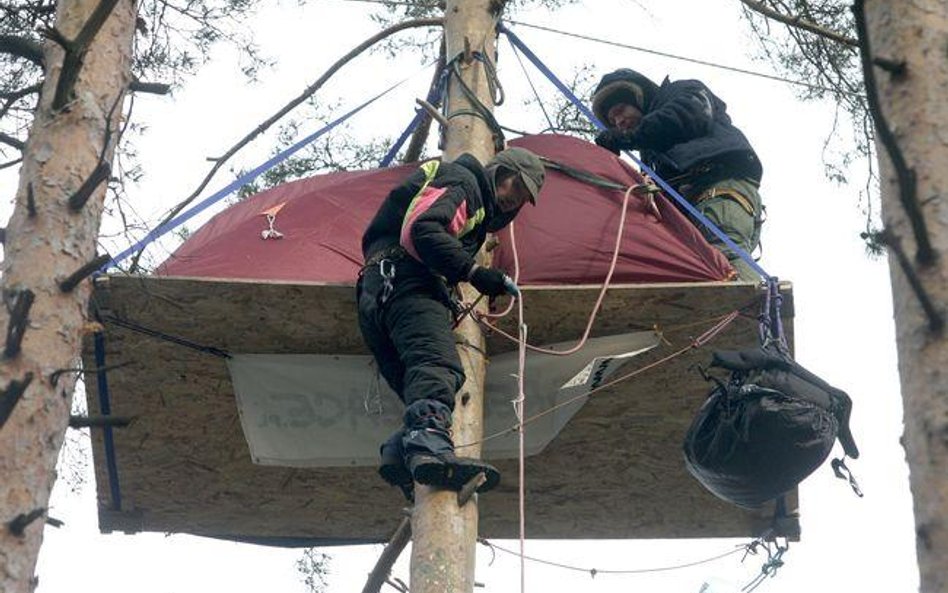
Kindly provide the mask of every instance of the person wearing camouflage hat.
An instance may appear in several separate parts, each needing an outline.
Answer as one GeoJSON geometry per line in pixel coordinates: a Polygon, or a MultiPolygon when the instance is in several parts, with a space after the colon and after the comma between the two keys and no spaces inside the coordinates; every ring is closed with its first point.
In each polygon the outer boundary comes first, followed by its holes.
{"type": "MultiPolygon", "coordinates": [[[[632,69],[620,69],[603,76],[592,97],[593,113],[607,127],[596,138],[597,144],[617,154],[622,150],[638,150],[643,161],[748,254],[753,253],[759,244],[763,205],[758,191],[763,169],[756,153],[743,133],[732,124],[724,102],[697,80],[670,81],[667,76],[660,86],[632,69]]],[[[710,230],[698,225],[706,239],[726,255],[740,280],[758,280],[758,274],[739,255],[728,248],[710,230]]]]}
{"type": "Polygon", "coordinates": [[[456,490],[482,472],[487,479],[477,490],[488,491],[500,481],[497,470],[481,460],[456,456],[450,432],[455,396],[465,380],[452,329],[450,287],[466,280],[484,295],[520,294],[514,282],[500,270],[477,265],[474,259],[489,233],[498,231],[511,222],[526,203],[536,204],[545,178],[544,165],[534,153],[521,148],[510,148],[495,155],[484,167],[473,155],[465,154],[452,161],[428,160],[388,194],[362,237],[364,263],[357,286],[359,322],[364,341],[372,353],[382,376],[404,403],[403,427],[381,446],[380,475],[410,498],[414,482],[456,490]]]}

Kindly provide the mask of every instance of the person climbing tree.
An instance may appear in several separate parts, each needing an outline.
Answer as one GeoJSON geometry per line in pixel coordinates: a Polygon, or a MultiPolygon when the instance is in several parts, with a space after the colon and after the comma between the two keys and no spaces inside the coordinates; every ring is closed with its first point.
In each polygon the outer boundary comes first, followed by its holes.
{"type": "Polygon", "coordinates": [[[487,478],[478,491],[488,491],[499,482],[499,471],[481,460],[456,457],[450,431],[455,396],[465,379],[452,328],[450,287],[467,280],[482,294],[493,297],[506,293],[517,294],[516,284],[500,270],[477,265],[474,258],[490,232],[496,232],[511,222],[526,202],[535,203],[546,174],[538,156],[519,147],[498,152],[485,166],[468,153],[451,162],[429,160],[389,193],[363,235],[362,248],[365,262],[357,286],[360,329],[383,377],[406,405],[402,428],[381,445],[380,476],[410,495],[413,482],[457,490],[480,472],[487,478]]]}
{"type": "MultiPolygon", "coordinates": [[[[762,173],[762,166],[753,148],[742,132],[732,124],[724,102],[697,80],[670,81],[667,76],[660,86],[632,69],[619,69],[603,76],[592,96],[592,111],[607,128],[596,137],[597,144],[617,154],[622,150],[638,150],[644,162],[749,255],[759,244],[762,215],[762,202],[758,191],[762,173]]],[[[754,269],[708,229],[698,225],[707,240],[726,255],[742,280],[757,280],[758,276],[754,269]]]]}

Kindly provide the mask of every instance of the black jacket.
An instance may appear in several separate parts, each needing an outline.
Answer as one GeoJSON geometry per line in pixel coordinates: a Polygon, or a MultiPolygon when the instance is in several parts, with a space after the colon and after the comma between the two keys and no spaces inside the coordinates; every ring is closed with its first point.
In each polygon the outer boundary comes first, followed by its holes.
{"type": "Polygon", "coordinates": [[[631,147],[640,149],[642,158],[655,172],[675,186],[685,183],[706,186],[725,178],[748,177],[760,182],[762,168],[756,153],[742,132],[732,124],[724,102],[716,96],[702,83],[696,80],[669,81],[666,77],[630,138],[631,147]]]}
{"type": "Polygon", "coordinates": [[[410,214],[409,208],[423,186],[426,176],[421,168],[410,175],[405,181],[390,192],[363,235],[362,248],[366,262],[379,251],[395,247],[408,241],[409,252],[431,272],[446,279],[450,285],[464,280],[474,263],[474,258],[486,239],[488,222],[493,216],[495,205],[492,187],[484,168],[476,158],[465,153],[452,162],[441,162],[435,175],[410,214]]]}

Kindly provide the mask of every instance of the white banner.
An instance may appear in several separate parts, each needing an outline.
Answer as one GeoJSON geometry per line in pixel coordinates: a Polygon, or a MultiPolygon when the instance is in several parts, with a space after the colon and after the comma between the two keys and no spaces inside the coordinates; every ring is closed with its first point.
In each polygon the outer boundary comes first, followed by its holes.
{"type": "MultiPolygon", "coordinates": [[[[309,467],[376,465],[379,445],[400,427],[403,405],[376,372],[372,356],[287,354],[235,354],[228,362],[243,429],[254,463],[265,465],[309,467]]],[[[527,351],[525,385],[527,418],[589,392],[611,376],[630,359],[657,346],[660,339],[651,331],[590,339],[578,353],[563,357],[527,351]]],[[[517,424],[512,403],[517,394],[517,351],[491,357],[486,380],[485,435],[496,434],[517,424]]],[[[524,435],[528,456],[541,452],[589,398],[582,398],[528,424],[524,435]]],[[[517,456],[517,434],[512,432],[484,443],[483,451],[486,458],[511,458],[517,456]]],[[[564,351],[574,344],[564,342],[547,347],[564,351]]]]}

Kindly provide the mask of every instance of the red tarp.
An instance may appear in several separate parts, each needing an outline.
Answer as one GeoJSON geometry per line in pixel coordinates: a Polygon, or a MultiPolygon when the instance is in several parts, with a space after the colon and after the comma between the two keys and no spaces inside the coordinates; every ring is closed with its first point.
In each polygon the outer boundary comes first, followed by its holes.
{"type": "MultiPolygon", "coordinates": [[[[354,283],[362,263],[361,234],[390,189],[406,177],[415,165],[322,175],[289,183],[251,197],[221,212],[189,238],[157,269],[156,274],[191,277],[354,283]],[[274,228],[284,235],[281,239],[263,239],[261,233],[268,228],[265,212],[275,213],[274,228]]],[[[609,268],[619,223],[623,196],[621,191],[599,188],[550,169],[536,207],[525,206],[515,221],[516,246],[520,262],[520,283],[526,285],[546,284],[601,283],[609,268]]],[[[725,257],[707,243],[689,221],[664,196],[657,195],[655,201],[660,218],[648,208],[644,197],[631,196],[619,256],[612,282],[619,283],[724,280],[732,273],[725,257]]],[[[642,181],[635,171],[609,152],[577,138],[550,134],[524,137],[510,142],[558,162],[628,186],[642,181]]],[[[501,246],[494,252],[494,264],[512,273],[514,266],[509,232],[500,233],[501,246]]]]}

